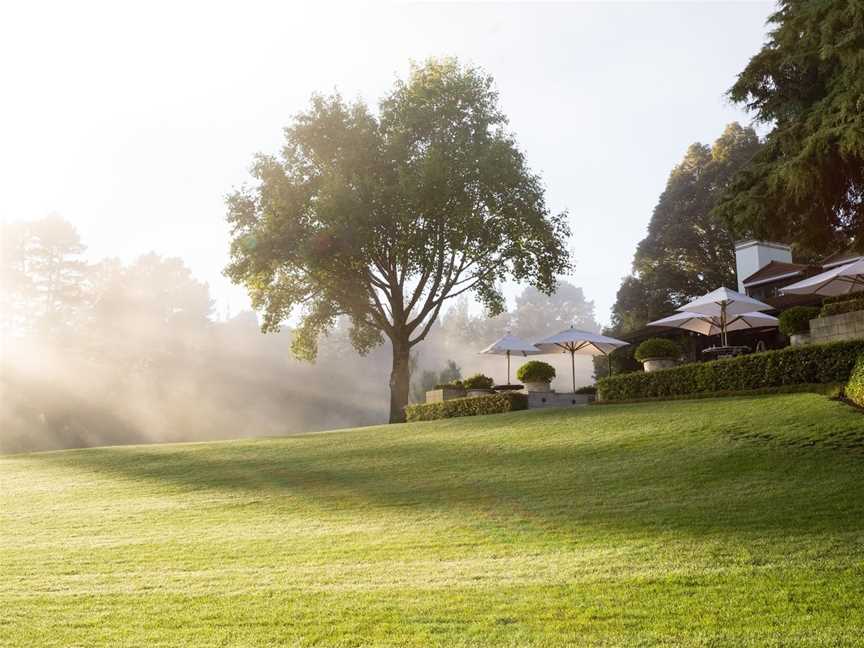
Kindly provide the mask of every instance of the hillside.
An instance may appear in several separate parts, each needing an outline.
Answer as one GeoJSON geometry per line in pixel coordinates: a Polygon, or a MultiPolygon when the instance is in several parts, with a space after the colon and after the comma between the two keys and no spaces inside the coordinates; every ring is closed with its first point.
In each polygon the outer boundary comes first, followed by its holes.
{"type": "Polygon", "coordinates": [[[864,645],[864,416],[850,408],[816,395],[798,395],[596,407],[573,411],[522,412],[471,419],[232,442],[95,449],[0,457],[0,643],[9,646],[277,645],[508,646],[589,645],[864,645]]]}

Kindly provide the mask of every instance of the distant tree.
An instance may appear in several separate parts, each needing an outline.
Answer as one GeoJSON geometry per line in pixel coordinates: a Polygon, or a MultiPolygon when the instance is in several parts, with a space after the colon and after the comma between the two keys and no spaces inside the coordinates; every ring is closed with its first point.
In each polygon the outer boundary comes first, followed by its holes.
{"type": "Polygon", "coordinates": [[[554,290],[556,276],[568,269],[566,214],[550,215],[540,179],[529,170],[499,108],[491,78],[474,68],[463,67],[451,59],[413,67],[408,81],[399,81],[381,103],[377,116],[363,102],[346,103],[340,96],[314,97],[311,106],[287,130],[281,157],[259,156],[252,171],[257,185],[234,193],[228,200],[228,219],[232,227],[231,262],[225,274],[247,288],[254,307],[264,313],[263,331],[274,331],[293,313],[300,317],[291,350],[300,358],[315,359],[318,339],[342,314],[352,319],[351,341],[362,354],[389,338],[392,350],[390,421],[402,421],[409,394],[411,350],[427,336],[447,300],[471,291],[492,315],[504,309],[504,299],[498,286],[508,277],[533,284],[546,293],[554,290]]]}
{"type": "Polygon", "coordinates": [[[565,281],[560,281],[554,293],[547,295],[531,286],[526,287],[521,294],[516,297],[516,307],[511,315],[513,323],[512,328],[513,333],[525,338],[536,338],[565,329],[571,326],[583,330],[598,331],[599,327],[594,318],[594,306],[592,302],[585,299],[583,289],[565,281]]]}
{"type": "Polygon", "coordinates": [[[454,360],[448,360],[444,369],[439,373],[438,380],[440,384],[446,384],[454,382],[462,378],[461,369],[454,360]]]}
{"type": "Polygon", "coordinates": [[[26,329],[33,311],[28,305],[28,300],[32,299],[35,292],[32,279],[27,272],[26,242],[28,235],[25,223],[0,223],[0,326],[0,335],[6,336],[20,333],[26,329]]]}
{"type": "Polygon", "coordinates": [[[78,232],[72,224],[55,215],[25,223],[3,224],[2,229],[2,257],[0,261],[0,279],[3,291],[4,329],[17,332],[37,330],[43,333],[55,333],[73,326],[82,306],[84,295],[87,265],[80,257],[86,248],[81,242],[78,232]]]}
{"type": "Polygon", "coordinates": [[[94,349],[107,360],[115,362],[124,360],[132,365],[145,366],[173,361],[200,346],[209,324],[213,305],[207,284],[196,280],[180,258],[164,258],[152,252],[140,257],[131,265],[123,267],[118,260],[108,259],[94,266],[92,274],[93,304],[88,328],[94,349]]]}
{"type": "Polygon", "coordinates": [[[461,379],[461,370],[454,360],[448,360],[444,369],[439,372],[432,370],[424,370],[421,374],[419,382],[415,383],[413,387],[413,397],[415,402],[424,402],[426,392],[432,390],[438,384],[449,384],[461,379]]]}
{"type": "Polygon", "coordinates": [[[785,240],[796,244],[801,258],[813,257],[854,241],[864,250],[864,8],[860,0],[779,0],[779,10],[768,19],[774,28],[764,46],[750,61],[728,93],[731,99],[752,111],[759,122],[775,125],[757,156],[740,173],[717,208],[717,214],[730,222],[739,234],[785,240]]]}
{"type": "Polygon", "coordinates": [[[673,169],[651,217],[647,236],[638,244],[633,263],[634,275],[623,280],[612,310],[612,332],[620,333],[638,328],[670,311],[693,297],[721,286],[735,284],[734,237],[727,223],[712,211],[734,175],[745,166],[760,149],[760,142],[754,130],[734,123],[728,126],[712,147],[697,143],[690,146],[681,163],[673,169]]]}

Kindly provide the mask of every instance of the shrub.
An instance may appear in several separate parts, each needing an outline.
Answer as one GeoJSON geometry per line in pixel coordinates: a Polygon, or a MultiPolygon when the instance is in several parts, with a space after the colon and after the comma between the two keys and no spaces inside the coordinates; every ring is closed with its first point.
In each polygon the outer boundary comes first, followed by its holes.
{"type": "Polygon", "coordinates": [[[820,309],[816,307],[797,306],[789,309],[781,313],[779,319],[779,328],[782,333],[787,336],[798,334],[809,333],[809,321],[818,317],[820,309]]]}
{"type": "Polygon", "coordinates": [[[494,383],[493,379],[481,373],[479,373],[466,378],[461,382],[465,389],[488,389],[492,387],[494,383]]]}
{"type": "Polygon", "coordinates": [[[450,383],[442,383],[434,385],[434,389],[439,390],[445,389],[460,390],[464,390],[465,388],[462,382],[458,380],[450,383]]]}
{"type": "Polygon", "coordinates": [[[635,352],[635,358],[640,362],[650,359],[661,358],[676,359],[681,356],[681,350],[677,344],[670,340],[662,338],[651,338],[643,341],[637,348],[635,352]]]}
{"type": "Polygon", "coordinates": [[[530,361],[520,366],[517,372],[517,379],[523,382],[542,382],[549,383],[556,377],[556,369],[551,365],[541,361],[530,361]]]}
{"type": "Polygon", "coordinates": [[[850,377],[849,381],[845,388],[845,396],[852,402],[860,407],[864,407],[864,352],[859,357],[850,377]]]}
{"type": "Polygon", "coordinates": [[[833,302],[826,302],[822,307],[819,313],[819,317],[825,317],[859,311],[864,311],[864,297],[833,302]]]}
{"type": "Polygon", "coordinates": [[[590,395],[595,395],[597,392],[597,387],[594,385],[585,386],[578,388],[575,392],[575,394],[590,395]]]}
{"type": "Polygon", "coordinates": [[[812,383],[842,383],[848,380],[857,356],[864,351],[864,339],[826,344],[809,345],[747,355],[710,362],[689,364],[659,372],[640,372],[603,378],[597,382],[600,399],[613,401],[717,392],[750,390],[785,385],[812,383]]]}
{"type": "Polygon", "coordinates": [[[405,406],[406,418],[408,422],[425,421],[454,417],[493,414],[527,409],[528,399],[526,395],[510,392],[505,392],[470,398],[459,398],[437,403],[420,404],[405,406]]]}

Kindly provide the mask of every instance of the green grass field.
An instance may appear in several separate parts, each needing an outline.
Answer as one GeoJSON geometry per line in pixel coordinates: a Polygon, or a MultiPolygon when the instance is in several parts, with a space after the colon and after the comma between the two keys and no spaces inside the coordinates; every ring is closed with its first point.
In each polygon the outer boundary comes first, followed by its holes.
{"type": "Polygon", "coordinates": [[[579,410],[530,412],[273,439],[197,444],[107,448],[0,457],[0,644],[7,646],[534,646],[816,646],[864,646],[864,415],[816,394],[592,407],[579,410]]]}

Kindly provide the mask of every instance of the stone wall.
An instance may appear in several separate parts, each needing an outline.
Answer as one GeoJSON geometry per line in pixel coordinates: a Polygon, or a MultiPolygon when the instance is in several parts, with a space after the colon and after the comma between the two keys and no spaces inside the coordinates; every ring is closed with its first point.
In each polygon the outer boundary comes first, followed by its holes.
{"type": "Polygon", "coordinates": [[[552,391],[548,392],[528,392],[529,403],[528,406],[531,409],[553,407],[565,407],[582,406],[587,405],[595,397],[586,394],[558,393],[552,391]]]}
{"type": "Polygon", "coordinates": [[[435,390],[426,391],[426,403],[436,403],[454,399],[466,397],[466,393],[464,390],[450,389],[439,389],[435,390]]]}
{"type": "Polygon", "coordinates": [[[864,311],[853,312],[810,320],[811,343],[823,343],[857,339],[864,339],[864,311]]]}

